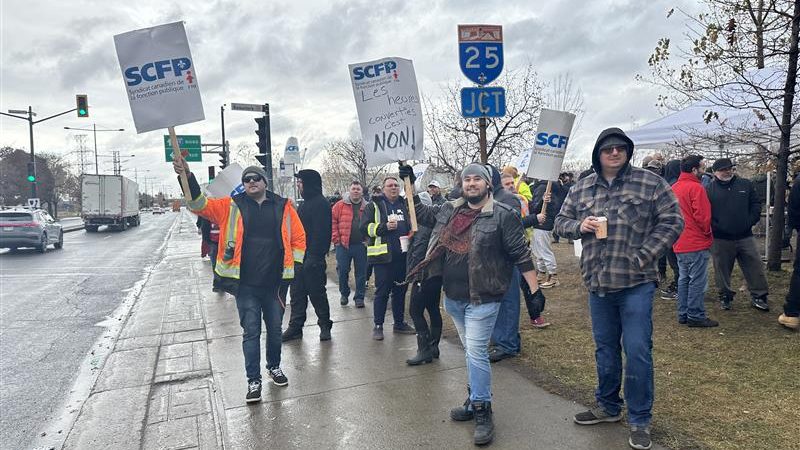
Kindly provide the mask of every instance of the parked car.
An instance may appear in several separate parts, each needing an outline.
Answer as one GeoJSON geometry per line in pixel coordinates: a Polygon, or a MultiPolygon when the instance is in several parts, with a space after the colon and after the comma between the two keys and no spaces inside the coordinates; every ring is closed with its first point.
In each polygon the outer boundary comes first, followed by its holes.
{"type": "Polygon", "coordinates": [[[20,247],[33,247],[42,253],[46,252],[48,245],[53,244],[56,249],[63,249],[63,234],[62,225],[54,219],[44,210],[14,209],[0,211],[0,248],[8,248],[13,251],[20,247]]]}
{"type": "Polygon", "coordinates": [[[164,214],[164,212],[165,212],[163,208],[156,206],[155,205],[152,209],[152,214],[164,214]]]}

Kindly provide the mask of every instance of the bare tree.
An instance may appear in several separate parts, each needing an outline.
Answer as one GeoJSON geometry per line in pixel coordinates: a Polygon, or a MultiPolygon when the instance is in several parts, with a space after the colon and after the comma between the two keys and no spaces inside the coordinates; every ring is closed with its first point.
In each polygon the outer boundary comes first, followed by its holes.
{"type": "Polygon", "coordinates": [[[385,166],[369,168],[367,164],[366,156],[360,139],[344,139],[331,142],[325,147],[323,161],[323,184],[328,192],[338,191],[342,193],[346,192],[352,181],[357,180],[366,188],[380,182],[387,173],[389,166],[385,166]]]}
{"type": "MultiPolygon", "coordinates": [[[[524,148],[532,143],[536,129],[539,114],[544,102],[543,85],[530,64],[522,69],[506,71],[497,84],[506,88],[506,116],[487,119],[487,153],[488,161],[498,167],[502,167],[514,159],[524,148]]],[[[461,115],[460,104],[460,90],[462,86],[460,81],[456,81],[443,88],[443,99],[436,101],[424,96],[425,110],[426,153],[431,163],[453,174],[471,162],[480,160],[478,120],[466,119],[461,115]]]]}
{"type": "Polygon", "coordinates": [[[563,73],[557,75],[549,84],[546,96],[546,106],[552,109],[569,112],[575,114],[576,118],[572,129],[571,136],[574,137],[580,127],[585,110],[584,107],[584,96],[581,88],[575,84],[575,82],[570,73],[563,73]]]}
{"type": "Polygon", "coordinates": [[[253,145],[249,145],[245,143],[239,143],[233,151],[231,151],[230,161],[238,163],[244,168],[253,165],[257,163],[255,156],[258,152],[258,148],[253,145]]]}
{"type": "MultiPolygon", "coordinates": [[[[652,76],[649,81],[667,88],[667,94],[659,96],[658,105],[669,109],[700,103],[707,106],[701,114],[705,123],[713,126],[713,131],[688,130],[692,142],[703,147],[741,149],[741,153],[751,156],[761,154],[763,159],[772,159],[776,171],[775,198],[782,199],[786,193],[789,157],[799,148],[791,145],[792,131],[798,121],[798,105],[795,97],[800,29],[800,0],[703,0],[707,10],[695,16],[679,11],[687,21],[685,36],[688,46],[676,48],[679,62],[673,60],[671,43],[668,38],[661,38],[649,60],[652,76]],[[735,120],[722,114],[726,109],[752,113],[746,120],[735,120]],[[769,145],[776,135],[778,139],[777,149],[769,145]]],[[[775,226],[770,232],[770,246],[768,250],[768,269],[779,270],[783,226],[775,226]]],[[[784,219],[784,202],[777,201],[774,212],[775,223],[782,224],[784,219]]]]}

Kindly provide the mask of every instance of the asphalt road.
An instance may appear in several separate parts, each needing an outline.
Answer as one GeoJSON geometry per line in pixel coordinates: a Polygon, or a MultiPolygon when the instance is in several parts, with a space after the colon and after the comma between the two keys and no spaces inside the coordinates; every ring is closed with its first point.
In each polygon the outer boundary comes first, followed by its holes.
{"type": "Polygon", "coordinates": [[[65,234],[64,249],[55,251],[51,246],[46,254],[39,254],[33,249],[21,249],[15,253],[0,249],[0,449],[28,449],[46,423],[64,415],[65,402],[76,383],[81,366],[103,342],[107,334],[109,318],[144,274],[144,269],[154,263],[170,227],[178,215],[168,211],[165,215],[143,214],[141,226],[122,232],[108,231],[103,226],[98,233],[87,233],[83,230],[65,234]]]}

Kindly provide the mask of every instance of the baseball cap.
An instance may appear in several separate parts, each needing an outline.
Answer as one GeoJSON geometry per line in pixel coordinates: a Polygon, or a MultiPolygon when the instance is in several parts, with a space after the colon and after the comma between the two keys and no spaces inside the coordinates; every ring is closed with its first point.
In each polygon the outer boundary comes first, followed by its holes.
{"type": "Polygon", "coordinates": [[[439,188],[441,188],[440,183],[436,180],[431,180],[428,184],[428,186],[433,186],[439,188]]]}

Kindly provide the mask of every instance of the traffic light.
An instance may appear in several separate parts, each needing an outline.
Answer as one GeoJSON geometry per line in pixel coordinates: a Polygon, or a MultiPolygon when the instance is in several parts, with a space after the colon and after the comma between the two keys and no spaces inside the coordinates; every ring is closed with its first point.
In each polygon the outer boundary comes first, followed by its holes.
{"type": "Polygon", "coordinates": [[[88,95],[83,94],[77,94],[76,97],[76,102],[77,114],[79,118],[89,117],[88,95]]]}
{"type": "Polygon", "coordinates": [[[215,167],[213,166],[208,166],[208,174],[209,182],[213,180],[215,177],[215,167]]]}
{"type": "Polygon", "coordinates": [[[259,139],[257,143],[257,146],[260,154],[265,154],[267,151],[267,135],[268,131],[267,128],[266,117],[260,117],[254,119],[258,126],[257,130],[255,132],[259,139]]]}
{"type": "Polygon", "coordinates": [[[229,156],[227,150],[223,150],[219,152],[220,157],[219,162],[220,160],[220,168],[224,170],[229,164],[229,156]]]}
{"type": "Polygon", "coordinates": [[[34,162],[28,162],[27,165],[27,169],[28,173],[27,177],[27,181],[32,182],[32,183],[36,181],[35,170],[35,166],[34,162]]]}

